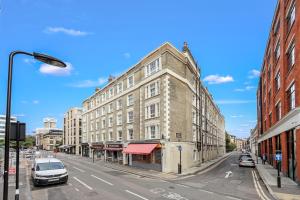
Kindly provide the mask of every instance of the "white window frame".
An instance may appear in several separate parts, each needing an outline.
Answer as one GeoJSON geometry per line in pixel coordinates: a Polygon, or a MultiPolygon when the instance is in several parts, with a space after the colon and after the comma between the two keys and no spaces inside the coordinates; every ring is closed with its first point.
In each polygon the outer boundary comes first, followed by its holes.
{"type": "Polygon", "coordinates": [[[123,133],[122,130],[117,130],[117,141],[122,141],[122,137],[123,133]],[[120,133],[121,131],[121,135],[120,137],[120,133]]]}
{"type": "Polygon", "coordinates": [[[127,88],[130,88],[134,86],[134,74],[130,75],[127,77],[127,88]],[[130,80],[132,77],[132,82],[130,85],[130,80]]]}
{"type": "Polygon", "coordinates": [[[134,103],[134,98],[133,94],[129,94],[128,96],[127,94],[127,106],[132,106],[134,103]],[[133,98],[130,98],[131,97],[133,98]]]}
{"type": "Polygon", "coordinates": [[[123,90],[123,82],[119,82],[117,85],[117,94],[120,94],[123,90]]]}
{"type": "Polygon", "coordinates": [[[154,60],[153,60],[146,65],[145,70],[145,77],[148,77],[158,72],[159,70],[160,72],[161,66],[161,58],[159,58],[161,57],[157,58],[154,60]]]}
{"type": "Polygon", "coordinates": [[[133,128],[128,128],[127,131],[127,140],[133,140],[134,138],[134,133],[133,128]],[[130,137],[130,133],[129,135],[130,130],[132,130],[132,137],[130,137]]]}
{"type": "Polygon", "coordinates": [[[117,110],[123,109],[122,108],[122,99],[118,99],[117,102],[117,110]]]}
{"type": "Polygon", "coordinates": [[[129,111],[127,113],[127,123],[133,123],[134,119],[134,115],[133,110],[129,111]],[[132,119],[130,119],[130,113],[132,113],[132,119]]]}
{"type": "Polygon", "coordinates": [[[117,117],[117,125],[122,125],[122,114],[118,114],[117,117]]]}
{"type": "Polygon", "coordinates": [[[112,127],[113,125],[113,117],[111,115],[108,119],[108,127],[112,127]]]}

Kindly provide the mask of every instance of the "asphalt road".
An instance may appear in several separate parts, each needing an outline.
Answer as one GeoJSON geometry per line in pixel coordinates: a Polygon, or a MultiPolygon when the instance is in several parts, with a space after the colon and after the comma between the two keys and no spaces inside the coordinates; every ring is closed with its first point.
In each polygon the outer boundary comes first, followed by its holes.
{"type": "MultiPolygon", "coordinates": [[[[237,154],[231,156],[219,165],[205,173],[179,180],[169,182],[156,179],[151,179],[110,169],[91,162],[86,159],[80,159],[80,157],[72,156],[63,154],[56,156],[64,162],[69,173],[69,179],[68,184],[42,187],[35,187],[31,186],[33,200],[97,200],[101,199],[108,200],[120,200],[124,199],[133,200],[149,200],[153,199],[160,200],[172,199],[177,200],[194,200],[198,199],[209,200],[256,199],[260,199],[253,180],[253,170],[249,168],[239,168],[236,164],[238,158],[237,154]],[[227,178],[225,176],[227,171],[233,171],[227,178]]],[[[263,189],[265,194],[268,193],[263,189]]],[[[263,186],[260,181],[261,187],[263,186]]],[[[266,198],[261,198],[267,200],[266,198]]]]}

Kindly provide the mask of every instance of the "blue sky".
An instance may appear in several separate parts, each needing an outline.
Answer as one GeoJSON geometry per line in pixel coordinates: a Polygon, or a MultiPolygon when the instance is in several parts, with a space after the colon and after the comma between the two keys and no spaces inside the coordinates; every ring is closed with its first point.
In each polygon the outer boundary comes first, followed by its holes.
{"type": "Polygon", "coordinates": [[[243,1],[239,0],[193,1],[164,1],[154,0],[150,1],[142,0],[123,1],[71,0],[38,0],[34,1],[26,0],[0,0],[0,113],[5,113],[6,88],[8,55],[13,50],[35,51],[50,54],[68,62],[68,68],[63,71],[58,71],[24,56],[15,57],[14,71],[12,112],[22,121],[27,123],[28,132],[42,126],[42,118],[49,116],[56,117],[58,121],[58,127],[62,127],[63,113],[69,108],[75,106],[81,106],[82,101],[94,91],[95,86],[104,84],[109,74],[118,75],[134,64],[145,55],[166,41],[181,49],[184,41],[188,42],[190,48],[201,67],[202,79],[211,92],[225,117],[227,131],[240,137],[245,137],[249,135],[249,130],[255,126],[256,120],[256,93],[258,70],[260,69],[274,11],[276,4],[276,0],[263,1],[259,0],[243,1]]]}

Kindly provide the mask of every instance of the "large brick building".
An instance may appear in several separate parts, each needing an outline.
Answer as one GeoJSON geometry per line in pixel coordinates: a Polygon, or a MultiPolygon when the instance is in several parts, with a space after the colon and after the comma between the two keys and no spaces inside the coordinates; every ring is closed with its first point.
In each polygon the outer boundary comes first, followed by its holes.
{"type": "Polygon", "coordinates": [[[82,126],[83,130],[82,141],[82,156],[92,156],[109,161],[122,163],[127,165],[153,169],[166,172],[177,172],[177,166],[179,162],[179,146],[182,146],[182,170],[198,165],[204,161],[212,159],[225,153],[225,121],[219,109],[215,104],[211,95],[205,87],[200,83],[200,69],[194,59],[186,43],[181,52],[169,43],[165,43],[147,55],[125,73],[116,78],[110,77],[108,84],[102,88],[97,90],[83,102],[83,109],[82,126]]]}
{"type": "Polygon", "coordinates": [[[259,139],[258,138],[260,155],[266,154],[268,162],[275,167],[277,167],[277,163],[275,159],[276,150],[282,152],[282,165],[281,169],[284,174],[295,181],[300,182],[300,58],[299,54],[300,50],[300,0],[279,0],[275,12],[265,52],[257,94],[258,127],[259,139]]]}

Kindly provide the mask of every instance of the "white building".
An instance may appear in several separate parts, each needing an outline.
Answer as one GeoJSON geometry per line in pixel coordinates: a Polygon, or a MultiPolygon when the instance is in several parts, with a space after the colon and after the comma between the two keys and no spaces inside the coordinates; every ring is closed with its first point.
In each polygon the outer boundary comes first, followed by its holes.
{"type": "MultiPolygon", "coordinates": [[[[5,130],[6,116],[4,115],[0,115],[0,140],[4,139],[5,134],[5,130]]],[[[11,116],[11,123],[13,122],[17,122],[17,118],[13,116],[11,116]]]]}

